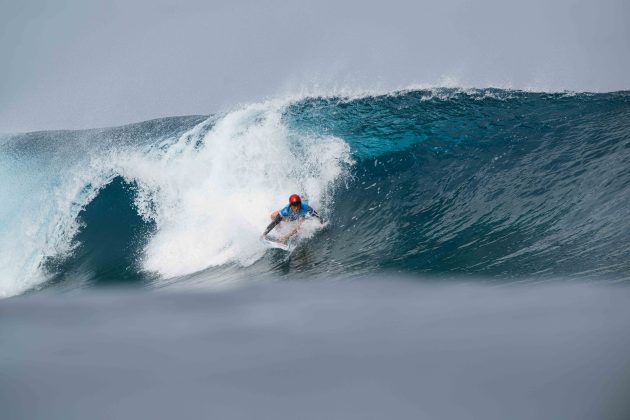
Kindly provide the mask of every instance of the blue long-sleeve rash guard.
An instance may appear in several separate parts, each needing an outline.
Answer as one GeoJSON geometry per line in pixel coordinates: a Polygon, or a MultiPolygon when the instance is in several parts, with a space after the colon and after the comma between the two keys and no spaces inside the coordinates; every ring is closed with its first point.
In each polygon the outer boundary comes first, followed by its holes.
{"type": "Polygon", "coordinates": [[[280,210],[278,215],[269,225],[266,229],[263,235],[267,235],[271,230],[285,218],[292,220],[307,216],[307,215],[318,218],[322,222],[321,218],[313,208],[309,206],[307,202],[302,202],[300,209],[296,213],[291,209],[289,204],[280,210]]]}
{"type": "Polygon", "coordinates": [[[291,209],[289,204],[286,206],[280,210],[279,209],[279,213],[284,219],[284,217],[292,219],[296,219],[300,217],[305,217],[307,214],[311,216],[315,216],[316,214],[315,210],[309,206],[307,202],[302,202],[300,209],[296,213],[291,209]]]}

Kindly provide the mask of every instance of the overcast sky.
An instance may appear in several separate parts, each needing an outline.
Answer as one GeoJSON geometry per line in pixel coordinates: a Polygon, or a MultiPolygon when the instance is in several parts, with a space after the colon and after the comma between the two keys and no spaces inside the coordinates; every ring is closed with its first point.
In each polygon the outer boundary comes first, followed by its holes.
{"type": "Polygon", "coordinates": [[[602,91],[630,89],[630,0],[524,0],[344,1],[229,1],[141,0],[86,1],[78,0],[2,0],[0,6],[0,132],[109,126],[173,115],[206,114],[229,109],[238,104],[318,87],[322,90],[343,89],[355,90],[390,89],[414,85],[454,85],[481,87],[491,86],[555,90],[602,91]]]}

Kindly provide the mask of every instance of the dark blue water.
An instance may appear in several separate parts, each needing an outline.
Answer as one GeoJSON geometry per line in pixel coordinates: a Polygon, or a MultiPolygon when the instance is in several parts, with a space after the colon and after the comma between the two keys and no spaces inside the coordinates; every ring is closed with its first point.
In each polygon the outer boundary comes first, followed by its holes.
{"type": "Polygon", "coordinates": [[[630,96],[626,93],[568,95],[487,90],[469,93],[458,93],[446,90],[439,95],[422,91],[344,102],[332,99],[308,100],[289,108],[286,119],[306,130],[339,136],[349,142],[358,161],[351,186],[338,192],[327,253],[322,253],[322,260],[343,254],[342,262],[365,268],[386,268],[408,272],[476,274],[501,278],[550,276],[628,278],[630,270],[630,96]]]}

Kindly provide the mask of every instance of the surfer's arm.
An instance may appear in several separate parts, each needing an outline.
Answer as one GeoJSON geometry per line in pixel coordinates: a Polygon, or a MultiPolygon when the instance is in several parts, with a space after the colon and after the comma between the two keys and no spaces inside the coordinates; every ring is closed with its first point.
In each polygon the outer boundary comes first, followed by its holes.
{"type": "Polygon", "coordinates": [[[315,210],[311,208],[310,215],[318,219],[320,223],[323,223],[323,219],[322,218],[315,210]]]}
{"type": "Polygon", "coordinates": [[[320,224],[323,224],[323,220],[321,216],[311,207],[309,205],[308,210],[308,215],[312,217],[316,218],[319,220],[320,224]]]}
{"type": "Polygon", "coordinates": [[[265,236],[282,221],[282,217],[278,212],[274,212],[276,213],[274,220],[268,225],[263,234],[263,238],[265,236]]]}

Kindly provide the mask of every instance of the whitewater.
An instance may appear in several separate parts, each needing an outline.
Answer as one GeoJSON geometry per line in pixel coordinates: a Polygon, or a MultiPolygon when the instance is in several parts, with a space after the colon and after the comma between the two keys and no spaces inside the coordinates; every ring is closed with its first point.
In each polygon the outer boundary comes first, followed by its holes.
{"type": "Polygon", "coordinates": [[[134,284],[151,288],[229,284],[265,278],[353,277],[368,273],[389,272],[427,276],[470,275],[488,282],[539,281],[553,278],[623,282],[630,279],[630,99],[629,93],[528,92],[519,90],[435,88],[350,96],[322,95],[278,99],[240,106],[231,111],[207,116],[170,117],[120,127],[74,131],[50,131],[0,136],[0,297],[49,288],[73,289],[105,284],[134,284]],[[322,229],[314,224],[301,231],[296,250],[289,255],[266,249],[258,239],[272,212],[283,206],[291,193],[301,193],[328,221],[322,229]]]}

